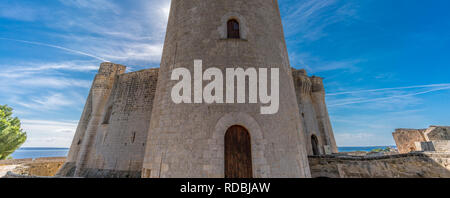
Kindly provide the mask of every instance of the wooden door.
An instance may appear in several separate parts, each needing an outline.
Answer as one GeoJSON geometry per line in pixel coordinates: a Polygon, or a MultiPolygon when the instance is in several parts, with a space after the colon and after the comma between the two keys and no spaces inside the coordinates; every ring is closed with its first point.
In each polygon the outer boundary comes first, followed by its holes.
{"type": "Polygon", "coordinates": [[[240,126],[231,126],[227,131],[225,137],[225,178],[253,178],[252,166],[251,145],[251,139],[249,134],[247,130],[240,126]]]}

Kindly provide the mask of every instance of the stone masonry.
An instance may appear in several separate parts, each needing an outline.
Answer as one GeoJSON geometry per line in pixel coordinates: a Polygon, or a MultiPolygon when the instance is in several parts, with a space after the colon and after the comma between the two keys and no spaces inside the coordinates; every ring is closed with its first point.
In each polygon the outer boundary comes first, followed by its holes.
{"type": "Polygon", "coordinates": [[[335,155],[309,156],[312,178],[450,178],[450,153],[439,153],[429,152],[424,153],[412,152],[414,153],[391,155],[374,157],[368,156],[343,156],[335,155]]]}
{"type": "Polygon", "coordinates": [[[57,176],[80,177],[132,177],[171,178],[175,177],[194,178],[224,178],[224,138],[228,128],[235,125],[243,126],[250,133],[253,177],[258,178],[291,177],[311,177],[307,155],[312,155],[314,149],[320,154],[336,153],[337,149],[325,101],[325,91],[321,77],[308,77],[304,70],[293,70],[290,65],[277,0],[217,0],[213,1],[185,0],[172,0],[170,13],[160,68],[125,73],[125,66],[111,63],[102,63],[94,81],[75,135],[66,163],[57,176]],[[175,104],[171,99],[171,90],[176,82],[170,79],[173,69],[183,67],[194,73],[193,68],[195,58],[203,61],[203,69],[210,67],[217,67],[224,73],[227,68],[239,67],[245,69],[253,67],[276,68],[280,70],[280,107],[278,113],[271,115],[261,115],[260,110],[261,104],[175,104]],[[227,23],[231,19],[239,22],[240,38],[227,38],[227,23]]]}
{"type": "Polygon", "coordinates": [[[398,129],[392,134],[395,140],[400,153],[408,153],[414,151],[444,152],[450,152],[450,127],[446,126],[431,126],[427,129],[398,129]]]}

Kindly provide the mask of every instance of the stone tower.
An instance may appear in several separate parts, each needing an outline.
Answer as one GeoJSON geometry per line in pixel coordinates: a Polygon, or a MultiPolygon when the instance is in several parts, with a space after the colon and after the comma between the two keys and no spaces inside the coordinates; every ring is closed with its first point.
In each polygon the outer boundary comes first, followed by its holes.
{"type": "Polygon", "coordinates": [[[314,76],[309,78],[305,70],[294,70],[293,73],[294,82],[297,96],[297,101],[299,105],[300,114],[306,137],[306,148],[309,155],[319,155],[337,153],[338,149],[336,143],[325,100],[325,90],[322,78],[314,76]]]}
{"type": "Polygon", "coordinates": [[[307,156],[305,136],[297,101],[291,67],[289,61],[278,4],[277,0],[216,0],[212,1],[196,0],[172,0],[169,19],[159,75],[147,139],[142,173],[142,177],[161,178],[186,177],[190,178],[217,177],[227,177],[226,172],[231,170],[240,158],[227,158],[225,149],[242,149],[237,145],[229,144],[226,137],[228,132],[237,134],[248,133],[250,151],[247,156],[248,169],[243,174],[248,177],[262,178],[269,177],[310,177],[310,173],[307,156]],[[225,68],[279,68],[280,105],[278,113],[271,115],[262,115],[260,111],[262,104],[175,104],[171,98],[171,90],[177,82],[171,80],[172,71],[177,68],[188,68],[194,75],[194,60],[202,60],[204,70],[210,67],[220,68],[225,75],[225,68]]]}

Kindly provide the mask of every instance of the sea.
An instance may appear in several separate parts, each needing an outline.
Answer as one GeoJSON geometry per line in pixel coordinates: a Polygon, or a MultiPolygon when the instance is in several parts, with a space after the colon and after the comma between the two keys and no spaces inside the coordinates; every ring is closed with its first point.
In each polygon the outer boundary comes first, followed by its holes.
{"type": "MultiPolygon", "coordinates": [[[[40,148],[32,147],[22,147],[17,150],[11,155],[13,159],[37,158],[46,157],[64,157],[68,156],[69,148],[60,148],[38,147],[40,148]]],[[[375,149],[385,149],[389,147],[392,148],[397,148],[394,146],[370,146],[368,147],[340,147],[338,148],[339,152],[346,152],[365,151],[369,152],[375,149]]]]}
{"type": "Polygon", "coordinates": [[[369,146],[367,147],[338,147],[338,151],[341,152],[351,152],[362,151],[369,152],[375,149],[383,149],[383,150],[388,148],[392,148],[397,149],[397,147],[395,146],[369,146]]]}
{"type": "Polygon", "coordinates": [[[32,158],[34,159],[44,157],[64,157],[68,156],[69,148],[59,148],[39,147],[40,148],[32,147],[23,147],[18,149],[10,156],[14,159],[21,159],[32,158]]]}

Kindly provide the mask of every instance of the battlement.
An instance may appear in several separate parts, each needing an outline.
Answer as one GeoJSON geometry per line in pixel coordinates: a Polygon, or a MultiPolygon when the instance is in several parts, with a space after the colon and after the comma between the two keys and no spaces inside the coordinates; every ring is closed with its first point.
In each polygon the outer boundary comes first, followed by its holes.
{"type": "Polygon", "coordinates": [[[127,67],[119,64],[115,64],[110,62],[104,62],[103,64],[102,62],[98,71],[98,75],[102,75],[107,76],[117,75],[125,73],[127,67]]]}
{"type": "Polygon", "coordinates": [[[152,68],[148,69],[145,69],[131,72],[125,73],[123,73],[119,75],[120,77],[129,76],[138,75],[136,74],[144,73],[149,74],[151,76],[157,76],[159,73],[159,68],[152,68]]]}
{"type": "Polygon", "coordinates": [[[298,70],[294,68],[292,68],[293,77],[294,76],[302,76],[300,75],[306,76],[308,75],[306,70],[304,69],[298,69],[298,70]]]}
{"type": "Polygon", "coordinates": [[[321,77],[313,76],[311,77],[312,87],[312,91],[315,92],[323,92],[325,91],[323,82],[323,78],[321,77]]]}
{"type": "Polygon", "coordinates": [[[300,69],[298,70],[293,68],[292,73],[295,85],[301,87],[301,91],[305,94],[305,93],[314,92],[324,92],[324,88],[323,79],[322,77],[313,76],[309,77],[306,70],[304,69],[300,69]]]}

